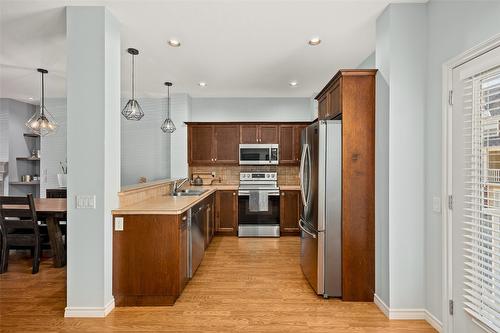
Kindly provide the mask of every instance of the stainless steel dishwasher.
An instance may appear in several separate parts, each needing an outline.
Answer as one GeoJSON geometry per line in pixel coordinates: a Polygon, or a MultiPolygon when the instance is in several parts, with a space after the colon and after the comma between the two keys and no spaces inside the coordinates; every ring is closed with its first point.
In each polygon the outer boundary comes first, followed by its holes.
{"type": "Polygon", "coordinates": [[[204,230],[203,223],[203,209],[204,205],[200,203],[191,208],[188,214],[189,238],[189,278],[193,277],[202,260],[204,256],[205,248],[204,230]]]}

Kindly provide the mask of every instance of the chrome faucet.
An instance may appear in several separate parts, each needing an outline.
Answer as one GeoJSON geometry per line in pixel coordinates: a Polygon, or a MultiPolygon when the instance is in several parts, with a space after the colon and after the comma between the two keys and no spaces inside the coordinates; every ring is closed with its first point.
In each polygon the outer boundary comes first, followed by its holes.
{"type": "Polygon", "coordinates": [[[184,178],[179,184],[178,182],[182,179],[176,180],[175,180],[173,185],[171,195],[175,196],[180,188],[190,179],[188,178],[184,178]]]}

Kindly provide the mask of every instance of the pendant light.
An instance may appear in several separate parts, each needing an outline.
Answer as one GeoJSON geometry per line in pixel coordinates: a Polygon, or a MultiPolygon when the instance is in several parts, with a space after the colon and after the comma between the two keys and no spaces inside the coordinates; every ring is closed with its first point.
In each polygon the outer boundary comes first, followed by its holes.
{"type": "Polygon", "coordinates": [[[164,133],[173,133],[176,129],[176,128],[170,116],[171,106],[170,92],[170,88],[173,84],[170,82],[166,82],[164,83],[167,87],[167,117],[163,123],[162,122],[161,128],[164,133]]]}
{"type": "Polygon", "coordinates": [[[138,102],[135,98],[135,64],[134,62],[135,56],[139,54],[139,50],[132,48],[128,48],[127,51],[132,57],[131,85],[132,89],[132,97],[127,103],[121,112],[124,117],[128,120],[133,120],[138,121],[145,115],[141,107],[138,102]]]}
{"type": "Polygon", "coordinates": [[[37,70],[41,75],[41,94],[40,111],[35,112],[33,115],[25,124],[33,133],[43,136],[55,133],[58,127],[58,125],[53,117],[47,110],[45,106],[44,75],[49,72],[45,69],[38,68],[37,70]]]}

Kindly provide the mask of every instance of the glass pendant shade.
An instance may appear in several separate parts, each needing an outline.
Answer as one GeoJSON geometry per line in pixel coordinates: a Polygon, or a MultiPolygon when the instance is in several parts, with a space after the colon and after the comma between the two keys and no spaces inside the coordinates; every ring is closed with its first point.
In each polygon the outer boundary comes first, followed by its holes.
{"type": "Polygon", "coordinates": [[[44,85],[44,74],[48,74],[48,71],[44,69],[37,69],[38,72],[41,73],[41,98],[40,111],[35,112],[29,120],[24,125],[32,132],[40,136],[44,136],[55,133],[58,127],[58,125],[54,118],[47,110],[45,106],[44,85]]]}
{"type": "Polygon", "coordinates": [[[130,99],[122,110],[122,115],[128,120],[133,120],[137,121],[141,119],[144,115],[144,113],[138,102],[135,98],[135,64],[134,60],[135,56],[139,54],[139,50],[130,47],[127,51],[132,57],[131,85],[132,89],[132,98],[130,99]]]}
{"type": "Polygon", "coordinates": [[[164,121],[161,126],[161,130],[165,133],[173,133],[176,129],[175,125],[171,119],[170,116],[170,110],[171,104],[169,88],[173,85],[171,82],[164,82],[167,87],[168,94],[167,99],[167,117],[164,121]]]}
{"type": "Polygon", "coordinates": [[[165,133],[173,133],[176,129],[176,128],[173,122],[170,118],[166,118],[161,127],[162,131],[165,133]]]}
{"type": "Polygon", "coordinates": [[[141,119],[144,115],[144,113],[142,109],[137,100],[133,99],[130,99],[125,106],[121,112],[124,117],[129,120],[135,120],[137,121],[141,119]]]}

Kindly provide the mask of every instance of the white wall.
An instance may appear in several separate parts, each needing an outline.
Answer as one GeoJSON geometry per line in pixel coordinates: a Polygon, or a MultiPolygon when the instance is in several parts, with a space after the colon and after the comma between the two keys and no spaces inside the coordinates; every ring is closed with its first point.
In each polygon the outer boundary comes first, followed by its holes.
{"type": "MultiPolygon", "coordinates": [[[[121,116],[121,185],[124,186],[138,183],[140,177],[146,177],[148,181],[170,178],[170,159],[171,135],[163,133],[160,127],[166,116],[166,98],[140,98],[138,100],[144,112],[144,117],[139,121],[130,121],[121,116]]],[[[122,108],[128,100],[122,99],[122,108]]]]}
{"type": "Polygon", "coordinates": [[[377,80],[376,153],[376,221],[377,295],[392,309],[421,309],[425,307],[424,236],[424,145],[425,81],[427,33],[426,28],[426,4],[394,4],[389,6],[379,18],[377,24],[376,62],[381,71],[377,80]]]}
{"type": "MultiPolygon", "coordinates": [[[[432,211],[432,197],[441,197],[441,187],[443,180],[441,176],[441,150],[442,82],[442,67],[443,63],[495,35],[500,33],[500,1],[469,1],[457,2],[432,1],[427,5],[428,23],[428,39],[427,98],[424,135],[425,141],[425,242],[426,282],[426,308],[441,321],[443,316],[442,311],[442,238],[443,232],[441,215],[432,211]]],[[[456,332],[466,332],[469,328],[463,327],[457,327],[456,332]]],[[[462,306],[456,303],[457,308],[462,306]]]]}
{"type": "Polygon", "coordinates": [[[46,98],[45,101],[47,110],[52,114],[59,126],[56,133],[41,138],[41,152],[40,167],[41,173],[40,196],[45,198],[46,194],[46,189],[57,188],[59,187],[57,178],[57,174],[62,172],[59,162],[65,163],[67,156],[67,115],[66,98],[46,98]]]}
{"type": "Polygon", "coordinates": [[[191,121],[291,121],[311,121],[313,112],[310,98],[192,98],[192,114],[191,121]]]}

